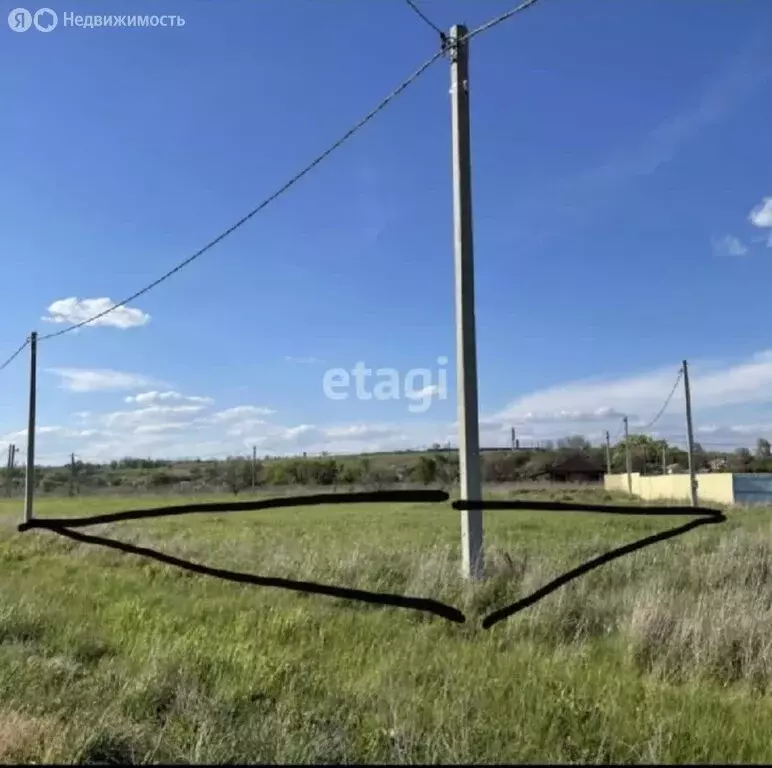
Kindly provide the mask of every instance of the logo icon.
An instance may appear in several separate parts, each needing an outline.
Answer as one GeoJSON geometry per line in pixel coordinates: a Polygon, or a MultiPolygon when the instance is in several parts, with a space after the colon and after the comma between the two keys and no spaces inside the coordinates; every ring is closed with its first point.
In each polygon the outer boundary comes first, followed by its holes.
{"type": "Polygon", "coordinates": [[[49,32],[56,28],[58,21],[58,17],[55,11],[49,8],[41,8],[34,13],[33,22],[36,29],[42,32],[49,32]]]}
{"type": "Polygon", "coordinates": [[[33,25],[33,16],[26,8],[17,8],[10,11],[8,15],[8,24],[11,30],[18,32],[25,32],[33,25]]]}

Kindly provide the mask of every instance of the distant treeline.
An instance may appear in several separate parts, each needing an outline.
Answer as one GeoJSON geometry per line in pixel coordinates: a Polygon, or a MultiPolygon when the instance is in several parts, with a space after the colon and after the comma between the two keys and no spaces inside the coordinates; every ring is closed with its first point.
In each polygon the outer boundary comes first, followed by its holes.
{"type": "MultiPolygon", "coordinates": [[[[61,494],[112,490],[119,492],[174,490],[190,492],[227,491],[236,494],[254,487],[297,486],[366,486],[378,488],[407,483],[450,486],[458,481],[459,465],[457,451],[436,444],[428,451],[405,451],[355,456],[327,456],[257,459],[234,457],[218,460],[193,460],[181,461],[127,458],[103,464],[78,462],[71,466],[36,468],[36,485],[39,492],[61,494]]],[[[536,448],[483,451],[483,478],[486,483],[520,482],[542,477],[549,467],[571,456],[581,455],[606,470],[606,450],[604,446],[592,446],[583,437],[574,436],[536,448]]],[[[695,445],[695,466],[698,471],[772,472],[772,459],[769,442],[760,438],[754,452],[742,447],[730,453],[705,451],[700,445],[695,445]]],[[[643,435],[631,435],[629,444],[632,470],[646,474],[686,471],[689,461],[685,451],[643,435]]],[[[9,479],[6,470],[0,470],[0,493],[4,488],[15,494],[21,493],[24,482],[24,469],[17,466],[9,479]]],[[[610,450],[611,472],[624,472],[626,468],[625,443],[616,443],[610,450]]]]}

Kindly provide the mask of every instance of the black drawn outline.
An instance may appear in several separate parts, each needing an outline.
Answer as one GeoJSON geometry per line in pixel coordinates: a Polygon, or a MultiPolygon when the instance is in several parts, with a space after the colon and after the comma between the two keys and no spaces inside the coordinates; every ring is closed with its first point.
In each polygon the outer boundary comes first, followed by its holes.
{"type": "Polygon", "coordinates": [[[211,512],[234,512],[311,505],[351,503],[419,503],[448,501],[449,497],[445,491],[427,490],[423,491],[385,491],[379,492],[318,494],[306,496],[290,496],[271,499],[193,504],[120,512],[77,518],[35,518],[18,526],[19,531],[38,529],[47,530],[80,543],[96,545],[143,557],[198,574],[215,577],[231,582],[284,589],[297,592],[320,595],[429,613],[455,623],[464,623],[467,619],[459,609],[432,599],[376,592],[276,577],[267,577],[216,568],[185,560],[150,548],[137,546],[106,537],[80,533],[71,528],[158,517],[211,512]]]}
{"type": "MultiPolygon", "coordinates": [[[[211,576],[232,582],[277,588],[429,613],[455,623],[465,623],[467,617],[457,608],[432,599],[369,591],[276,577],[267,577],[216,568],[188,561],[145,547],[141,547],[105,537],[81,533],[71,529],[124,521],[200,513],[250,511],[312,505],[354,503],[420,503],[449,501],[449,494],[439,490],[385,491],[354,493],[332,493],[230,502],[211,502],[126,511],[76,518],[35,518],[18,526],[20,532],[36,529],[49,531],[78,542],[100,546],[143,557],[198,574],[211,576]]],[[[457,510],[517,510],[596,513],[635,516],[699,516],[695,520],[665,531],[650,535],[602,554],[560,575],[529,595],[492,612],[483,618],[482,628],[487,629],[529,607],[568,583],[601,566],[623,556],[706,525],[726,522],[726,516],[719,510],[702,507],[678,506],[648,507],[533,501],[484,500],[480,501],[456,500],[450,505],[457,510]]]]}
{"type": "Polygon", "coordinates": [[[529,607],[568,583],[601,566],[623,556],[688,532],[704,525],[717,524],[727,521],[723,511],[704,507],[674,506],[645,508],[619,505],[598,505],[557,502],[488,500],[480,501],[458,500],[451,504],[456,510],[482,509],[487,510],[517,510],[600,513],[633,516],[698,516],[698,519],[659,533],[650,535],[602,554],[560,575],[529,595],[490,613],[483,619],[482,628],[487,629],[529,607]]]}

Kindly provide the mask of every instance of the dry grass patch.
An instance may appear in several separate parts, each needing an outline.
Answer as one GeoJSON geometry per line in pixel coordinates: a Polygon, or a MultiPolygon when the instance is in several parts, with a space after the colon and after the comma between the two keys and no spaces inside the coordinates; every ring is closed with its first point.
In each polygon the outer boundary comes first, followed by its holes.
{"type": "Polygon", "coordinates": [[[63,729],[63,724],[50,717],[37,717],[20,711],[5,709],[0,709],[0,763],[27,762],[46,754],[58,739],[63,729]]]}

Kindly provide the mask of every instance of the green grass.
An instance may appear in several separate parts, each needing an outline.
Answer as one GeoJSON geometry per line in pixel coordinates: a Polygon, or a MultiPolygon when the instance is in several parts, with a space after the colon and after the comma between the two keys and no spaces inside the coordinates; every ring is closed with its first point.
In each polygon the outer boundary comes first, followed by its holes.
{"type": "MultiPolygon", "coordinates": [[[[16,532],[21,505],[0,501],[0,761],[5,762],[610,762],[772,761],[772,703],[766,692],[772,679],[772,551],[768,510],[733,511],[724,526],[709,526],[603,567],[487,632],[479,628],[480,617],[611,546],[678,524],[682,519],[616,518],[584,514],[485,512],[488,579],[472,588],[458,577],[459,519],[449,505],[386,505],[304,508],[123,523],[93,531],[218,567],[436,598],[459,606],[470,619],[463,627],[413,612],[222,582],[119,553],[75,543],[45,531],[16,532]]],[[[78,515],[136,507],[136,499],[42,500],[39,516],[78,515]]]]}

